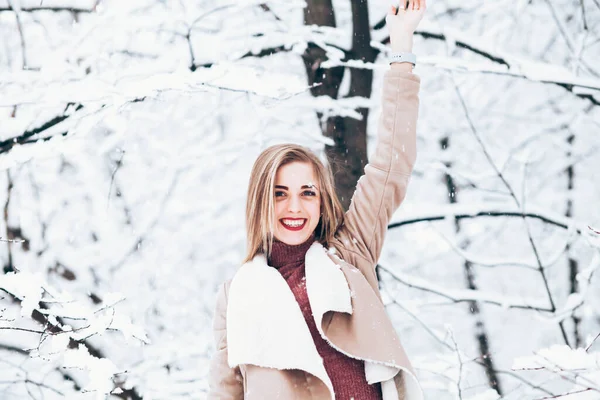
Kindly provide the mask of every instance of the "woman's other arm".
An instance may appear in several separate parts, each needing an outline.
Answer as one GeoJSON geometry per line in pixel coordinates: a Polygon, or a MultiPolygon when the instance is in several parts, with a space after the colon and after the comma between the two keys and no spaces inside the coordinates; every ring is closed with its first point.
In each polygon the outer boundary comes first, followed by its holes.
{"type": "Polygon", "coordinates": [[[242,376],[238,367],[234,368],[230,368],[227,360],[228,356],[227,347],[226,322],[227,298],[227,285],[225,282],[220,289],[217,298],[213,327],[216,350],[211,360],[209,376],[209,389],[208,400],[242,400],[244,396],[242,376]]]}

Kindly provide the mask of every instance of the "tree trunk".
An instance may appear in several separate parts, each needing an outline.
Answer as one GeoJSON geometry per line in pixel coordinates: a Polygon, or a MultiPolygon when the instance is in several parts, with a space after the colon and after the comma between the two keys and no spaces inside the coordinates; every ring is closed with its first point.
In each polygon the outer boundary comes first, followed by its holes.
{"type": "MultiPolygon", "coordinates": [[[[489,385],[492,389],[496,390],[498,394],[502,395],[499,378],[498,378],[490,352],[489,343],[485,322],[477,301],[469,301],[469,310],[475,320],[475,338],[478,344],[481,360],[489,385]]],[[[465,259],[464,268],[465,278],[467,287],[472,290],[478,290],[476,280],[475,271],[471,262],[465,259]]],[[[457,203],[457,187],[454,183],[452,176],[446,172],[444,178],[447,187],[449,200],[451,204],[457,203]]],[[[444,137],[440,143],[442,150],[447,150],[449,146],[449,137],[444,137]]],[[[458,234],[461,228],[460,221],[457,217],[455,220],[455,230],[458,234]]],[[[466,249],[470,244],[468,241],[460,244],[461,249],[466,249]]],[[[445,162],[448,169],[451,167],[451,162],[445,162]]]]}
{"type": "MultiPolygon", "coordinates": [[[[568,256],[569,274],[569,286],[570,294],[579,293],[579,285],[577,279],[577,275],[579,271],[578,263],[571,251],[571,246],[569,243],[566,248],[566,252],[568,256]]],[[[567,167],[567,205],[565,215],[570,218],[573,216],[573,196],[572,192],[574,188],[574,167],[572,163],[567,167]]],[[[575,310],[572,315],[573,327],[574,347],[577,348],[581,346],[582,342],[580,330],[580,325],[581,319],[577,314],[578,310],[575,310]]],[[[567,153],[567,158],[571,158],[571,150],[575,137],[574,135],[570,135],[567,140],[569,146],[569,150],[567,153]]]]}
{"type": "MultiPolygon", "coordinates": [[[[367,134],[368,108],[360,108],[356,110],[362,116],[361,120],[338,116],[329,118],[320,125],[323,135],[332,139],[335,144],[326,147],[326,154],[334,175],[336,190],[343,206],[347,211],[358,180],[363,173],[367,160],[367,134]]],[[[327,60],[325,51],[310,43],[303,57],[309,84],[320,83],[321,85],[310,90],[313,96],[329,96],[334,99],[340,98],[339,88],[345,72],[344,66],[327,69],[320,68],[321,63],[327,60]]],[[[352,48],[347,54],[348,59],[362,60],[366,62],[373,62],[379,52],[370,45],[371,38],[369,22],[368,5],[366,0],[352,0],[352,10],[353,32],[352,48]]],[[[335,27],[335,14],[331,0],[308,0],[304,13],[304,24],[335,27]]],[[[343,97],[361,96],[367,98],[371,97],[373,76],[371,69],[350,69],[350,86],[349,93],[343,97]]],[[[323,114],[316,113],[320,121],[323,114]]]]}

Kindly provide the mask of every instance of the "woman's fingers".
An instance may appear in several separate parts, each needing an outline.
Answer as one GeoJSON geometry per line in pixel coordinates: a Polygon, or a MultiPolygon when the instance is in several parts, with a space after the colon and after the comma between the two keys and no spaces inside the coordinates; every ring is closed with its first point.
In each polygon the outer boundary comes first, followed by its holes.
{"type": "Polygon", "coordinates": [[[388,15],[394,16],[413,18],[409,15],[422,15],[426,8],[426,0],[400,0],[398,6],[390,5],[388,11],[388,15]]]}
{"type": "Polygon", "coordinates": [[[400,0],[398,7],[391,6],[390,10],[395,16],[400,10],[420,10],[425,8],[425,6],[426,0],[400,0]],[[391,11],[392,7],[394,11],[391,11]]]}

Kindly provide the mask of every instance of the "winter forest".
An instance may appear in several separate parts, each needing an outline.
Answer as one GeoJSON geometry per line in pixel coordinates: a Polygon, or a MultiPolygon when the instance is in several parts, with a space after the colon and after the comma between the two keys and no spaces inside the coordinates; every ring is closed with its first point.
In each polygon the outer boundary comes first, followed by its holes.
{"type": "MultiPolygon", "coordinates": [[[[0,0],[0,350],[0,399],[205,399],[209,362],[214,349],[212,323],[217,287],[236,272],[245,252],[244,208],[250,167],[261,150],[274,143],[294,142],[311,148],[333,167],[338,192],[346,208],[376,140],[383,72],[388,68],[389,42],[384,19],[390,0],[0,0]]],[[[377,270],[386,309],[418,374],[427,399],[479,400],[512,399],[600,399],[600,0],[429,0],[427,13],[415,35],[416,73],[421,78],[417,162],[406,197],[390,225],[377,270]]]]}

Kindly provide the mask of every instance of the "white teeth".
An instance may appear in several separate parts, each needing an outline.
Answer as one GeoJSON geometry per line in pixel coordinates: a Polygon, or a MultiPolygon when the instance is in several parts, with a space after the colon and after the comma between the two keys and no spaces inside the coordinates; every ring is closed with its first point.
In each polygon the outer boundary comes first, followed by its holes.
{"type": "Polygon", "coordinates": [[[298,227],[304,224],[305,220],[293,220],[295,221],[289,220],[282,220],[283,223],[288,226],[293,227],[298,227]]]}

